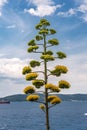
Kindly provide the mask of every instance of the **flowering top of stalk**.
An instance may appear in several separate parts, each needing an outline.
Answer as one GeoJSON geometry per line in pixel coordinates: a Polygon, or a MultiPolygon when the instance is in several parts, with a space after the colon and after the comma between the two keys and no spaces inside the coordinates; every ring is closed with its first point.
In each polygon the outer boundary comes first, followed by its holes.
{"type": "Polygon", "coordinates": [[[36,25],[36,29],[38,30],[42,29],[43,26],[48,27],[46,26],[50,26],[50,23],[45,19],[41,19],[39,23],[39,24],[36,25]]]}

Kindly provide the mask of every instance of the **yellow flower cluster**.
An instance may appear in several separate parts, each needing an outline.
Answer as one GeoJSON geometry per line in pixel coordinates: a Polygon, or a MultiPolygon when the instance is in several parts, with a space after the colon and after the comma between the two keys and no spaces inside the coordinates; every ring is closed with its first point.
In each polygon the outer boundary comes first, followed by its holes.
{"type": "Polygon", "coordinates": [[[52,104],[56,104],[61,103],[61,99],[55,95],[51,95],[49,96],[48,97],[48,102],[50,102],[52,104]]]}
{"type": "Polygon", "coordinates": [[[66,81],[65,80],[61,80],[60,82],[59,80],[59,88],[64,88],[62,89],[66,88],[70,88],[70,84],[66,81]]]}
{"type": "Polygon", "coordinates": [[[39,74],[33,72],[26,75],[26,80],[30,80],[28,81],[36,79],[38,75],[39,74]]]}
{"type": "Polygon", "coordinates": [[[38,49],[39,47],[36,45],[32,46],[30,46],[27,51],[30,52],[32,52],[38,49]]]}
{"type": "Polygon", "coordinates": [[[36,88],[39,88],[45,84],[44,80],[38,79],[35,80],[34,81],[33,79],[32,84],[35,85],[36,88]]]}
{"type": "Polygon", "coordinates": [[[29,86],[25,87],[25,89],[23,91],[25,94],[32,93],[36,92],[35,91],[34,87],[32,86],[29,86]]]}
{"type": "Polygon", "coordinates": [[[51,71],[51,74],[56,76],[60,76],[63,72],[63,74],[67,73],[68,70],[66,66],[58,65],[54,67],[56,68],[55,69],[51,71]]]}
{"type": "Polygon", "coordinates": [[[58,71],[60,71],[62,73],[66,73],[68,71],[67,67],[62,65],[57,65],[59,66],[55,66],[55,70],[58,71]]]}
{"type": "Polygon", "coordinates": [[[31,70],[30,66],[25,66],[22,71],[22,75],[23,73],[24,75],[31,72],[31,70]]]}
{"type": "Polygon", "coordinates": [[[66,58],[66,54],[62,52],[57,52],[58,58],[62,59],[65,58],[66,58]]]}
{"type": "Polygon", "coordinates": [[[27,96],[26,100],[29,101],[35,101],[39,99],[40,97],[37,95],[31,95],[27,96]]]}
{"type": "Polygon", "coordinates": [[[48,43],[52,45],[58,45],[59,43],[60,42],[56,39],[52,39],[48,40],[48,43]]]}
{"type": "Polygon", "coordinates": [[[53,56],[48,54],[45,54],[40,57],[40,58],[45,60],[48,61],[53,61],[54,59],[54,57],[53,56]]]}
{"type": "Polygon", "coordinates": [[[44,104],[40,104],[40,109],[44,110],[45,109],[45,105],[44,104]]]}
{"type": "Polygon", "coordinates": [[[29,44],[27,45],[31,46],[35,46],[36,44],[35,45],[35,40],[33,39],[27,43],[29,44]]]}
{"type": "Polygon", "coordinates": [[[47,84],[44,86],[48,89],[52,90],[54,92],[59,92],[60,90],[61,89],[57,86],[52,84],[47,84]]]}

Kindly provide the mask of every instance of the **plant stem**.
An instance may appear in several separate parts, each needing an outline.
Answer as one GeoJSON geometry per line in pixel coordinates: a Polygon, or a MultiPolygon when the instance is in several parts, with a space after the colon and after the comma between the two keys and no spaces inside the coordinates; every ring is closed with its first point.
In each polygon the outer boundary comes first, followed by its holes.
{"type": "MultiPolygon", "coordinates": [[[[48,99],[48,91],[45,87],[45,97],[46,111],[46,130],[50,130],[49,123],[49,115],[48,106],[48,102],[47,97],[48,99]]],[[[44,60],[44,76],[45,84],[47,84],[47,63],[45,59],[44,60]]],[[[46,52],[46,38],[45,34],[43,35],[44,39],[44,55],[46,52]]]]}

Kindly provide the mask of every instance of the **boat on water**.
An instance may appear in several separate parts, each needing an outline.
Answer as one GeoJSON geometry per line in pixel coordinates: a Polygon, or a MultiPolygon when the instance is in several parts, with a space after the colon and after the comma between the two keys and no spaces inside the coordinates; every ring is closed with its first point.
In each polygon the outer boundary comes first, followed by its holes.
{"type": "Polygon", "coordinates": [[[0,100],[0,104],[10,104],[10,101],[0,100]]]}

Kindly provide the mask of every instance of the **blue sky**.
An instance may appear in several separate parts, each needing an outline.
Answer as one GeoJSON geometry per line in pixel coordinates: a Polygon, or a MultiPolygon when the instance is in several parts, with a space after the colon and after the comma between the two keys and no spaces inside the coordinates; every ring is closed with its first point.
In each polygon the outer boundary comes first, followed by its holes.
{"type": "MultiPolygon", "coordinates": [[[[76,93],[86,93],[87,95],[87,0],[69,0],[71,1],[63,0],[43,0],[45,1],[39,0],[0,0],[0,97],[15,94],[22,93],[24,87],[30,83],[26,82],[23,75],[21,73],[22,68],[26,65],[27,65],[31,58],[32,59],[33,59],[38,56],[33,55],[29,55],[27,52],[27,42],[32,39],[35,35],[37,33],[35,29],[35,25],[39,22],[40,18],[44,17],[45,18],[51,23],[51,27],[55,29],[57,32],[57,34],[53,36],[58,39],[60,43],[59,47],[53,48],[53,51],[64,51],[67,55],[67,59],[60,61],[55,61],[48,66],[52,68],[53,65],[60,64],[65,65],[68,67],[69,71],[67,75],[63,75],[58,79],[64,79],[70,82],[72,87],[68,90],[64,90],[60,93],[66,93],[64,94],[71,93],[69,94],[76,93]]],[[[55,78],[54,78],[53,82],[57,83],[57,79],[55,78]]]]}

